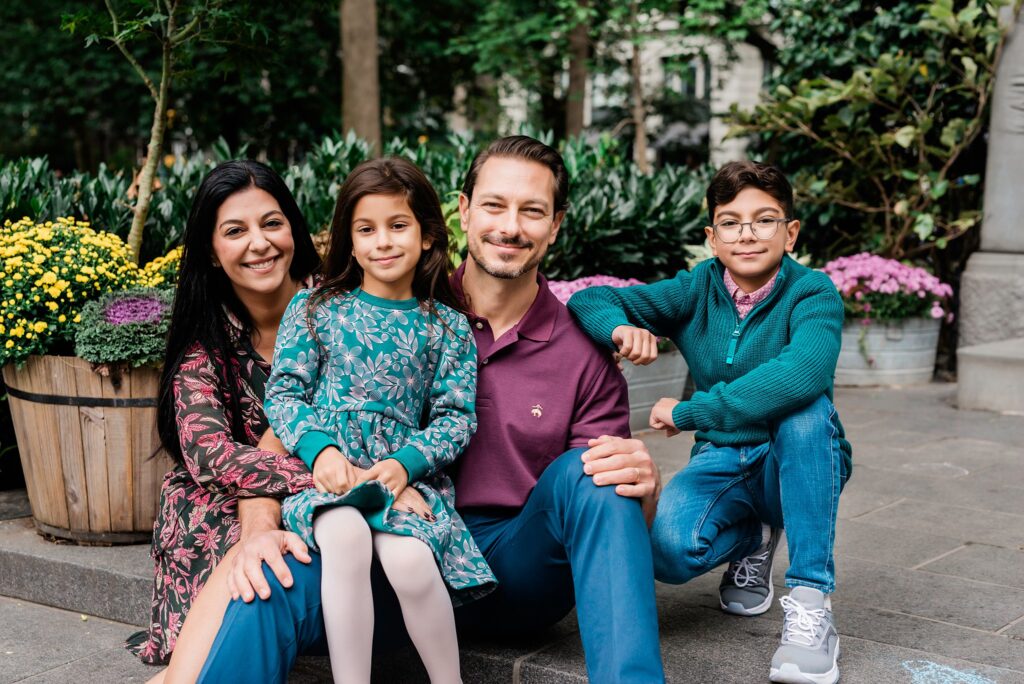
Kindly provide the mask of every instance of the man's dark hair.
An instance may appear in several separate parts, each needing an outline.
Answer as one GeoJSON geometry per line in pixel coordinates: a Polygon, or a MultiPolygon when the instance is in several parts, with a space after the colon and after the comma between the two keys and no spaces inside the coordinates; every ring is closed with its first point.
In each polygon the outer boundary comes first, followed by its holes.
{"type": "Polygon", "coordinates": [[[505,137],[495,140],[484,150],[477,154],[472,163],[464,182],[462,193],[471,198],[479,171],[487,160],[493,157],[513,158],[536,162],[545,166],[553,173],[555,181],[554,202],[553,212],[557,213],[565,210],[568,206],[569,178],[562,156],[553,148],[531,137],[519,135],[505,137]]]}
{"type": "Polygon", "coordinates": [[[753,187],[761,190],[779,202],[786,218],[793,218],[793,188],[783,173],[773,165],[749,161],[735,161],[726,164],[719,169],[710,182],[706,195],[708,209],[709,225],[714,223],[715,208],[733,201],[744,188],[753,187]]]}

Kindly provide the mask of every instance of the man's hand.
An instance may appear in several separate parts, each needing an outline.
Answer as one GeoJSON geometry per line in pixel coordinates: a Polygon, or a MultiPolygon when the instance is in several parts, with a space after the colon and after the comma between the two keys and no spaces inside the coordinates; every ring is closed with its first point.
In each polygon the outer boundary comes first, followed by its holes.
{"type": "Polygon", "coordinates": [[[621,324],[612,331],[612,341],[618,348],[618,352],[622,358],[627,359],[636,365],[648,365],[657,358],[657,337],[645,329],[621,324]]]}
{"type": "Polygon", "coordinates": [[[667,437],[672,437],[680,433],[673,420],[672,414],[675,407],[681,401],[670,398],[662,398],[652,407],[649,423],[650,427],[656,430],[664,430],[667,437]]]}
{"type": "Polygon", "coordinates": [[[584,472],[591,476],[596,486],[615,485],[617,494],[627,497],[640,499],[645,518],[649,526],[653,520],[661,488],[660,473],[647,448],[641,440],[616,437],[605,435],[588,441],[589,449],[583,453],[581,458],[584,464],[584,472]]]}
{"type": "Polygon", "coordinates": [[[404,511],[415,514],[422,518],[431,522],[435,522],[436,518],[431,509],[421,494],[416,488],[407,486],[396,499],[393,505],[393,509],[404,511]]]}
{"type": "Polygon", "coordinates": [[[296,533],[280,530],[270,530],[255,535],[245,541],[239,542],[239,551],[235,558],[233,566],[228,576],[228,585],[233,599],[241,598],[247,603],[252,601],[256,595],[265,600],[270,596],[270,587],[266,580],[262,566],[265,561],[282,585],[287,588],[292,586],[293,580],[291,573],[284,561],[284,553],[291,553],[299,562],[310,563],[311,559],[306,545],[296,533]]]}
{"type": "Polygon", "coordinates": [[[397,460],[393,458],[385,458],[368,469],[358,473],[357,484],[371,480],[376,480],[381,482],[392,492],[396,499],[401,495],[408,485],[408,474],[403,465],[397,460]]]}
{"type": "Polygon", "coordinates": [[[358,478],[363,471],[352,465],[336,447],[330,446],[323,449],[318,455],[314,462],[313,469],[313,483],[318,491],[328,493],[343,494],[358,483],[358,478]]]}

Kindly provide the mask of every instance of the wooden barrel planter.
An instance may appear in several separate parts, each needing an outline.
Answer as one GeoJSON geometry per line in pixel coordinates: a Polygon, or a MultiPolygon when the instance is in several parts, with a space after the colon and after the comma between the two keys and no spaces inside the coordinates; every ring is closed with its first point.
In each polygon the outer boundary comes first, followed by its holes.
{"type": "Polygon", "coordinates": [[[159,446],[156,425],[156,400],[159,378],[158,371],[146,368],[134,369],[116,378],[104,377],[94,372],[87,361],[69,356],[33,356],[21,369],[8,364],[3,370],[33,517],[40,533],[87,544],[137,543],[150,541],[158,506],[160,486],[171,463],[159,446]]]}

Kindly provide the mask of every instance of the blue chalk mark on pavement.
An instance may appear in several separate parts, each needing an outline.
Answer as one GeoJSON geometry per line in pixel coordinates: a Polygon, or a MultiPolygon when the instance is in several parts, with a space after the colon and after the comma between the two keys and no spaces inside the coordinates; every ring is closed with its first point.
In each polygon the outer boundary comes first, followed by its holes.
{"type": "Polygon", "coordinates": [[[927,660],[909,660],[902,663],[903,668],[912,674],[912,684],[997,684],[994,680],[970,671],[962,671],[927,660]]]}

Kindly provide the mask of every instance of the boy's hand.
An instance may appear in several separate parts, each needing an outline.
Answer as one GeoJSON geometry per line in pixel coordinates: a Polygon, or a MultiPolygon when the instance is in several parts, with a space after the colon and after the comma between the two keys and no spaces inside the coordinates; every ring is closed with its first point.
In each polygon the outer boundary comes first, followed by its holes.
{"type": "Polygon", "coordinates": [[[626,325],[620,325],[612,331],[612,342],[619,347],[619,354],[636,365],[647,365],[654,361],[658,356],[656,336],[644,329],[626,325]]]}
{"type": "Polygon", "coordinates": [[[318,491],[328,493],[343,494],[353,487],[358,481],[359,475],[364,471],[352,465],[336,447],[328,446],[321,451],[314,462],[313,471],[313,483],[318,491]]]}
{"type": "Polygon", "coordinates": [[[381,481],[393,494],[396,499],[400,496],[408,484],[408,474],[403,465],[397,460],[393,458],[386,458],[366,470],[359,473],[356,484],[371,480],[381,481]]]}
{"type": "Polygon", "coordinates": [[[666,437],[670,437],[679,434],[680,430],[676,428],[672,416],[673,410],[681,401],[670,398],[661,398],[654,406],[651,411],[649,424],[653,429],[666,431],[666,437]]]}

